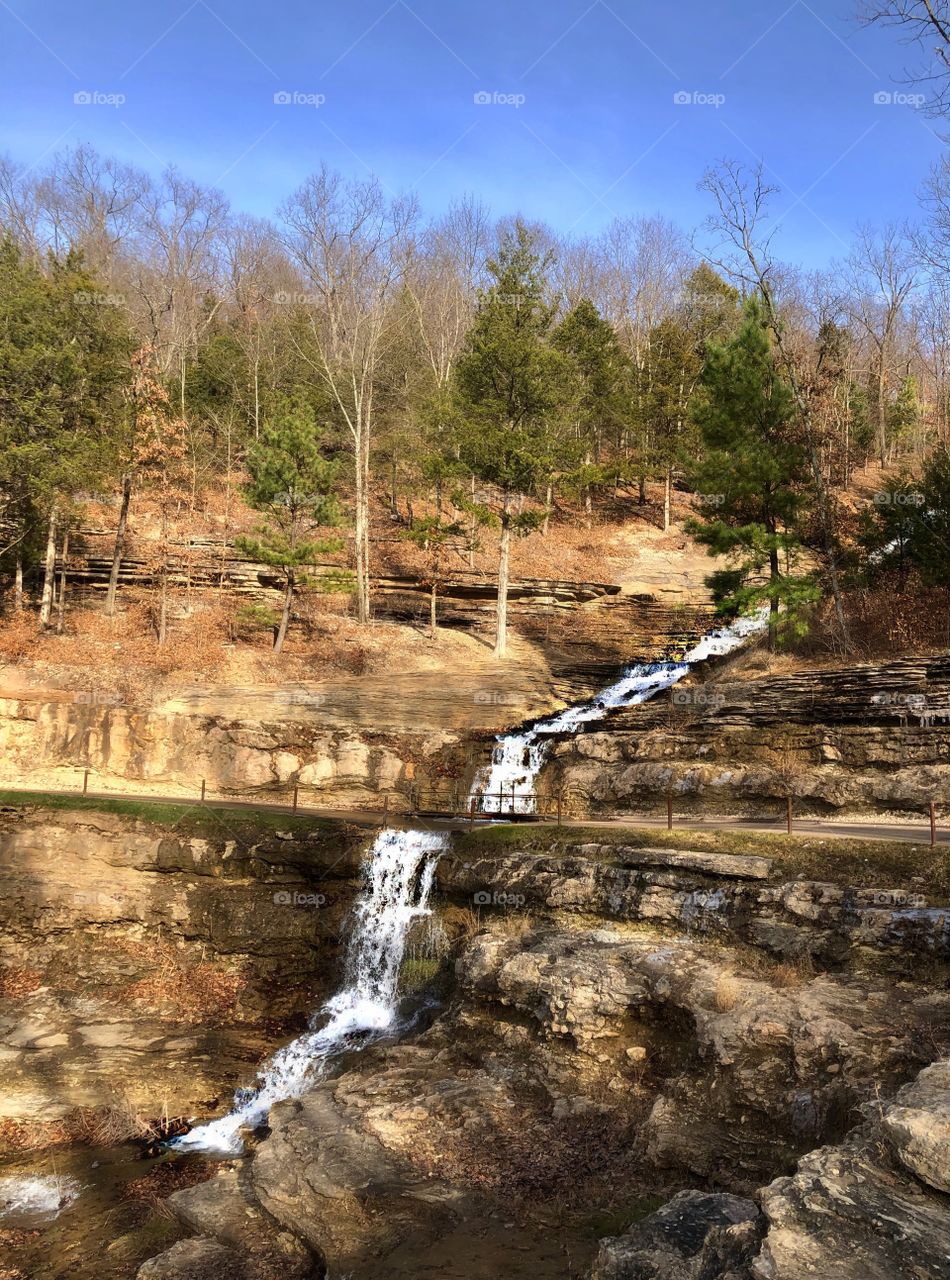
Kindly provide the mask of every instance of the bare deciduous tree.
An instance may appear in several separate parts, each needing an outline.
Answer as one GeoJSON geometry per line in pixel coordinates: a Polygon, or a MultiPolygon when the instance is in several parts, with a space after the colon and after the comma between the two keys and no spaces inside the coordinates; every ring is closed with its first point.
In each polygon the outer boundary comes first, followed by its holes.
{"type": "Polygon", "coordinates": [[[414,199],[387,199],[376,179],[349,182],[323,166],[283,206],[281,212],[287,229],[286,246],[301,271],[309,297],[306,304],[308,340],[300,354],[324,382],[345,424],[354,457],[356,582],[359,621],[368,622],[370,614],[369,576],[370,462],[374,423],[374,400],[380,368],[402,311],[395,305],[405,277],[409,239],[417,214],[414,199]]]}
{"type": "Polygon", "coordinates": [[[925,108],[932,116],[944,116],[950,111],[950,0],[867,0],[860,8],[860,18],[865,24],[899,28],[904,43],[918,45],[930,59],[921,66],[909,69],[906,74],[908,81],[926,88],[931,96],[925,108]]]}

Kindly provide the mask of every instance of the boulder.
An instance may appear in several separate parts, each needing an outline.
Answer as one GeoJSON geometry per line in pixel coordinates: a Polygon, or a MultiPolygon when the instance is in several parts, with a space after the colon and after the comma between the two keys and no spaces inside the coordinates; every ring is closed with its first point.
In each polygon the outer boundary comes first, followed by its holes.
{"type": "Polygon", "coordinates": [[[893,1101],[884,1105],[882,1127],[902,1164],[923,1181],[940,1191],[950,1193],[950,1060],[943,1060],[928,1067],[912,1082],[900,1089],[893,1101]]]}
{"type": "Polygon", "coordinates": [[[620,1237],[603,1240],[589,1280],[714,1280],[719,1277],[747,1275],[747,1264],[757,1250],[763,1226],[762,1215],[752,1201],[728,1193],[712,1194],[689,1190],[678,1193],[671,1201],[620,1237]]]}

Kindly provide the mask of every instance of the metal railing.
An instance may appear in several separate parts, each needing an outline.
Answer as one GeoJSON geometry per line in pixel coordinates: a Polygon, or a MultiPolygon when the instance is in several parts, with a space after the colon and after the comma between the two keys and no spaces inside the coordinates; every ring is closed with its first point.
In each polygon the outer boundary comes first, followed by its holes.
{"type": "MultiPolygon", "coordinates": [[[[103,778],[84,768],[81,783],[74,789],[2,787],[1,791],[25,796],[47,794],[189,805],[197,802],[215,808],[231,807],[296,814],[337,814],[381,820],[417,818],[470,824],[489,821],[570,823],[627,821],[634,825],[638,820],[652,825],[664,822],[667,829],[692,822],[728,824],[728,816],[700,812],[676,813],[673,792],[658,795],[653,805],[647,801],[630,808],[591,811],[585,796],[571,790],[543,791],[529,797],[519,795],[516,787],[473,795],[456,779],[408,780],[390,790],[359,793],[345,799],[321,789],[294,782],[240,790],[232,787],[213,789],[203,777],[194,788],[156,793],[134,793],[127,785],[109,791],[103,778]]],[[[820,816],[796,814],[793,796],[776,801],[771,811],[738,819],[734,825],[764,823],[779,825],[792,835],[797,821],[821,821],[820,816]]],[[[932,800],[916,812],[929,829],[929,846],[938,844],[938,815],[936,802],[932,800]]],[[[854,824],[875,826],[874,820],[856,819],[854,824]]]]}

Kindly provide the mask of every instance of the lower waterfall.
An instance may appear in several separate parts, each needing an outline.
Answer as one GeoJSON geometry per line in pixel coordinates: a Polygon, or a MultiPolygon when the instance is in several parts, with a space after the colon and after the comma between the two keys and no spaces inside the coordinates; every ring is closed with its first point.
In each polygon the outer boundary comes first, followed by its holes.
{"type": "Polygon", "coordinates": [[[238,1154],[242,1149],[241,1128],[262,1124],[275,1102],[300,1095],[319,1078],[327,1061],[340,1051],[390,1028],[395,1020],[398,1001],[398,980],[410,925],[415,918],[426,914],[437,860],[446,839],[437,833],[388,829],[377,835],[365,865],[363,890],[354,909],[354,921],[347,948],[343,986],[319,1009],[310,1022],[314,1029],[286,1044],[261,1068],[257,1088],[237,1091],[232,1110],[225,1116],[195,1128],[172,1144],[176,1149],[238,1154]]]}

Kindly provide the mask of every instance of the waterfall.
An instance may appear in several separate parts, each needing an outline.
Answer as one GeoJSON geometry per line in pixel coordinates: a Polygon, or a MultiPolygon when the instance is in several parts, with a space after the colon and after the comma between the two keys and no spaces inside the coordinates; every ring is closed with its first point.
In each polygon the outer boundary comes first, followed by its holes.
{"type": "Polygon", "coordinates": [[[715,656],[723,656],[740,646],[748,637],[767,627],[767,611],[759,611],[753,615],[742,617],[704,637],[676,663],[637,664],[627,669],[620,679],[589,700],[576,704],[521,731],[498,736],[490,764],[479,773],[472,791],[482,813],[510,812],[533,813],[535,806],[535,784],[555,735],[570,733],[585,723],[602,719],[612,710],[644,702],[683,679],[696,664],[715,656]]]}
{"type": "Polygon", "coordinates": [[[176,1149],[238,1154],[242,1149],[240,1128],[262,1124],[275,1102],[300,1095],[318,1079],[333,1056],[389,1029],[395,1023],[398,1000],[398,980],[410,925],[415,918],[426,914],[437,860],[445,844],[444,836],[420,831],[386,829],[377,836],[364,867],[364,887],[354,909],[354,922],[347,949],[343,985],[311,1019],[311,1030],[283,1047],[262,1067],[257,1088],[237,1091],[231,1111],[226,1116],[195,1128],[172,1144],[176,1149]]]}

